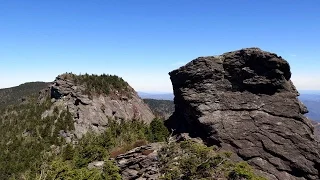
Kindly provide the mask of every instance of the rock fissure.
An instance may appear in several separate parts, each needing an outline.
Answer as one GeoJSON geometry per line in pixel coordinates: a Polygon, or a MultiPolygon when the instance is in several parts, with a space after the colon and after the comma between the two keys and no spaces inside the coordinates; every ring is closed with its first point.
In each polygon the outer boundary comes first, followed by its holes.
{"type": "MultiPolygon", "coordinates": [[[[304,177],[305,173],[306,174],[302,169],[301,171],[300,167],[295,167],[296,162],[294,162],[284,156],[282,156],[282,155],[275,152],[266,147],[265,143],[262,140],[263,148],[264,150],[275,157],[277,157],[282,160],[286,160],[287,162],[292,163],[291,165],[292,170],[288,170],[284,172],[290,173],[295,176],[298,177],[304,177]],[[294,165],[293,167],[292,164],[294,165]]],[[[274,164],[271,162],[270,162],[267,158],[267,160],[270,164],[274,164]]],[[[282,168],[281,171],[284,171],[282,168]]]]}

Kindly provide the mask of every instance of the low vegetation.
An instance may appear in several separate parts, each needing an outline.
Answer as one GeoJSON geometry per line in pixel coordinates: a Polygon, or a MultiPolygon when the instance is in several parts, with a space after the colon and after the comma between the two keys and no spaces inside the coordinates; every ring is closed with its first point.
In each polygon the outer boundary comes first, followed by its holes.
{"type": "Polygon", "coordinates": [[[252,168],[248,164],[244,162],[234,163],[229,157],[233,154],[229,152],[218,152],[215,147],[208,147],[202,144],[194,142],[190,140],[188,141],[183,141],[179,143],[171,143],[166,147],[165,147],[159,152],[160,160],[162,164],[161,173],[163,174],[161,179],[166,180],[190,180],[194,179],[205,180],[214,180],[219,179],[238,180],[242,179],[251,180],[266,180],[265,178],[255,175],[252,168]]]}

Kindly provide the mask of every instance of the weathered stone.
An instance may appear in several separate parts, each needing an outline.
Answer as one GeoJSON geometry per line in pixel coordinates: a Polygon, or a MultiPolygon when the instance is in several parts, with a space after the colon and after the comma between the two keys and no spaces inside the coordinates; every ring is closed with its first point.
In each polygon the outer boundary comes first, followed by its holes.
{"type": "Polygon", "coordinates": [[[122,171],[122,175],[123,179],[129,179],[127,180],[136,179],[139,177],[138,174],[139,172],[135,170],[129,169],[124,169],[126,170],[122,171]]]}
{"type": "Polygon", "coordinates": [[[101,169],[99,170],[103,169],[103,167],[105,163],[104,161],[96,161],[88,164],[88,168],[89,170],[96,169],[101,169]]]}
{"type": "Polygon", "coordinates": [[[320,143],[320,123],[316,121],[312,121],[314,120],[311,121],[314,126],[315,136],[320,143]]]}
{"type": "Polygon", "coordinates": [[[271,179],[281,180],[286,179],[319,179],[320,165],[319,145],[314,136],[314,130],[310,120],[303,116],[307,111],[306,107],[296,98],[299,94],[290,79],[291,75],[289,63],[275,54],[263,51],[257,48],[250,48],[226,53],[220,56],[199,57],[186,65],[169,73],[172,81],[175,97],[175,112],[166,123],[178,133],[188,133],[194,137],[200,137],[210,145],[216,145],[234,152],[241,158],[247,161],[252,165],[262,174],[271,179]]]}
{"type": "Polygon", "coordinates": [[[72,133],[75,135],[75,139],[80,139],[86,132],[91,131],[98,133],[103,132],[108,124],[109,119],[124,120],[139,120],[150,123],[155,117],[150,109],[131,87],[127,87],[130,91],[130,97],[125,97],[122,95],[117,95],[109,96],[104,94],[89,96],[84,93],[85,87],[74,83],[74,82],[64,78],[64,76],[58,76],[48,89],[43,90],[40,94],[40,103],[49,96],[54,104],[51,109],[43,113],[42,117],[45,117],[51,114],[56,106],[64,108],[73,114],[75,129],[72,133]]]}
{"type": "Polygon", "coordinates": [[[115,158],[117,165],[120,168],[122,177],[124,180],[135,179],[155,180],[159,178],[160,174],[159,175],[159,170],[158,151],[164,146],[160,143],[153,143],[148,145],[138,147],[131,150],[124,154],[120,155],[115,158]]]}

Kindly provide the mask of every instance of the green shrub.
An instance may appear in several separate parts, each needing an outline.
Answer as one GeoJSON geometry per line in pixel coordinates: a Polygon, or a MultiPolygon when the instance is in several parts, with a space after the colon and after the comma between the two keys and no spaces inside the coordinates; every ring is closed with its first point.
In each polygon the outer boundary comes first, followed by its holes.
{"type": "Polygon", "coordinates": [[[74,168],[72,163],[69,161],[64,161],[61,159],[56,159],[50,164],[50,168],[47,172],[47,177],[46,179],[68,180],[73,180],[77,179],[78,180],[103,180],[103,173],[96,169],[90,170],[86,168],[74,168]]]}
{"type": "Polygon", "coordinates": [[[105,164],[103,168],[103,176],[105,180],[120,180],[122,179],[120,174],[119,173],[120,170],[119,167],[115,166],[115,162],[112,161],[108,159],[106,159],[105,162],[105,164]]]}
{"type": "Polygon", "coordinates": [[[244,179],[253,180],[265,180],[267,179],[256,175],[255,175],[251,166],[245,162],[240,162],[236,164],[233,170],[229,173],[229,179],[232,180],[244,179]]]}
{"type": "Polygon", "coordinates": [[[87,145],[89,146],[82,147],[77,151],[76,151],[74,160],[75,162],[76,167],[83,167],[87,166],[90,162],[97,161],[101,161],[108,156],[107,150],[100,146],[94,145],[87,145]]]}
{"type": "Polygon", "coordinates": [[[167,141],[168,135],[169,137],[169,132],[167,128],[165,126],[163,120],[155,118],[150,124],[149,139],[152,142],[162,142],[167,141]]]}
{"type": "Polygon", "coordinates": [[[74,156],[75,152],[75,150],[71,144],[68,144],[63,148],[62,155],[63,160],[72,160],[74,156]]]}
{"type": "Polygon", "coordinates": [[[178,143],[171,143],[160,150],[159,154],[161,167],[161,179],[168,180],[183,179],[187,180],[196,179],[228,179],[233,180],[237,179],[260,180],[266,180],[263,178],[255,175],[251,167],[247,164],[243,162],[237,163],[232,162],[229,158],[231,156],[230,152],[216,152],[213,147],[208,147],[202,144],[197,143],[192,141],[185,141],[178,143]]]}

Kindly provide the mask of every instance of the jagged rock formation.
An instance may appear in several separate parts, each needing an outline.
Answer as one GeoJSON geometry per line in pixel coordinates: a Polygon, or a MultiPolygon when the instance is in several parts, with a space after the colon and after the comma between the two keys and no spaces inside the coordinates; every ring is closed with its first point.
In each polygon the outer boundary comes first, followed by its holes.
{"type": "Polygon", "coordinates": [[[117,90],[113,95],[99,94],[95,94],[90,96],[84,93],[86,89],[85,85],[80,85],[69,79],[65,78],[65,75],[59,75],[56,79],[50,86],[48,89],[43,90],[40,94],[40,101],[42,101],[49,96],[54,103],[51,109],[42,115],[46,116],[52,112],[54,107],[61,107],[66,109],[74,115],[74,124],[75,128],[74,132],[60,132],[60,135],[66,138],[67,142],[73,140],[75,135],[76,139],[78,139],[86,133],[91,130],[98,133],[103,132],[108,124],[108,119],[125,120],[141,120],[149,124],[155,116],[153,114],[149,108],[131,87],[128,87],[126,94],[117,93],[117,90]]]}
{"type": "Polygon", "coordinates": [[[158,151],[164,146],[160,143],[153,143],[148,145],[135,148],[124,154],[120,155],[116,157],[117,166],[120,167],[122,178],[125,180],[137,179],[142,180],[157,180],[160,176],[159,170],[159,166],[158,151]]]}
{"type": "Polygon", "coordinates": [[[193,136],[201,137],[207,144],[214,144],[226,149],[232,150],[240,158],[252,165],[262,174],[269,179],[283,180],[298,179],[319,179],[320,165],[319,145],[314,136],[314,129],[310,121],[302,115],[308,111],[305,107],[297,98],[299,94],[290,79],[291,75],[289,63],[274,53],[265,52],[257,48],[249,48],[223,54],[219,56],[200,57],[180,68],[169,73],[172,81],[175,97],[175,113],[166,124],[180,133],[186,132],[193,136]]]}

